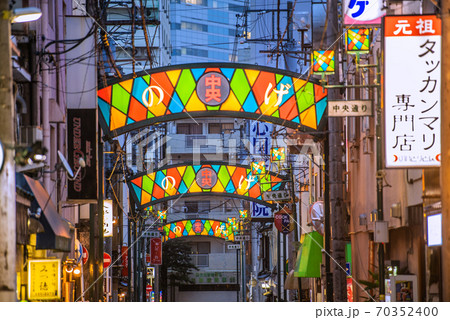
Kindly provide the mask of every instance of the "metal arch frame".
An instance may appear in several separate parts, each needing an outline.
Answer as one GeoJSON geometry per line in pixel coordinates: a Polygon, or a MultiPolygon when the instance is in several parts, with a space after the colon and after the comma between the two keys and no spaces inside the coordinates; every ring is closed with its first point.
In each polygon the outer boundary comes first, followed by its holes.
{"type": "Polygon", "coordinates": [[[108,79],[106,85],[103,85],[103,82],[99,82],[98,89],[102,89],[111,85],[116,84],[120,82],[156,73],[183,69],[204,68],[233,68],[252,69],[260,71],[264,71],[274,73],[282,74],[282,75],[294,77],[314,84],[321,85],[320,81],[316,79],[308,79],[308,77],[302,75],[291,71],[274,68],[270,67],[251,64],[229,63],[222,63],[209,62],[205,63],[191,63],[187,64],[171,65],[163,67],[154,68],[146,70],[139,72],[134,75],[130,74],[118,79],[108,79]]]}
{"type": "MultiPolygon", "coordinates": [[[[162,198],[143,204],[141,205],[132,185],[132,180],[145,176],[150,173],[154,173],[173,168],[176,168],[184,166],[194,166],[193,162],[184,162],[176,164],[164,166],[155,171],[150,171],[138,173],[127,179],[128,180],[127,184],[131,195],[138,209],[140,209],[160,203],[170,201],[178,198],[184,194],[179,194],[162,198]]],[[[271,203],[248,196],[224,192],[214,192],[201,192],[187,193],[188,197],[205,196],[215,196],[235,198],[258,203],[273,209],[277,207],[276,203],[271,203]]],[[[209,161],[207,162],[200,162],[199,166],[207,165],[211,166],[215,165],[228,166],[232,166],[251,170],[251,167],[247,165],[232,164],[222,161],[209,161]]],[[[282,180],[273,183],[279,183],[283,185],[289,180],[288,176],[278,174],[274,172],[267,171],[265,176],[269,175],[273,177],[277,177],[282,180]]]]}

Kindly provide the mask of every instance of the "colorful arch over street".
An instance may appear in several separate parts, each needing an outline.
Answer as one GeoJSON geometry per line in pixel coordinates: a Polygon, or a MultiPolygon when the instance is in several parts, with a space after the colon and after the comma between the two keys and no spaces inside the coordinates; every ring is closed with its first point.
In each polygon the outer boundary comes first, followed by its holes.
{"type": "Polygon", "coordinates": [[[138,208],[142,209],[160,202],[165,202],[171,200],[176,199],[185,194],[190,196],[213,195],[232,197],[257,202],[266,206],[273,207],[276,205],[271,202],[267,202],[263,200],[262,195],[264,191],[279,190],[282,185],[287,178],[279,176],[272,172],[268,172],[266,175],[258,177],[252,175],[250,166],[238,165],[232,165],[222,162],[209,162],[198,165],[186,164],[181,164],[173,165],[162,168],[158,171],[147,173],[141,173],[129,179],[128,186],[131,194],[138,208]]]}
{"type": "Polygon", "coordinates": [[[327,104],[327,90],[314,81],[303,79],[298,74],[282,70],[254,65],[217,63],[204,63],[200,64],[178,65],[154,69],[137,74],[137,78],[127,77],[98,90],[99,120],[106,137],[111,138],[130,131],[158,123],[181,119],[204,117],[221,117],[244,118],[269,122],[304,131],[314,131],[320,129],[327,104]]]}
{"type": "Polygon", "coordinates": [[[195,236],[206,236],[215,237],[230,241],[234,241],[234,234],[232,229],[230,225],[225,222],[217,220],[205,219],[198,219],[194,220],[186,220],[174,221],[163,226],[161,228],[163,232],[163,236],[162,238],[164,242],[167,241],[182,237],[195,236]]]}

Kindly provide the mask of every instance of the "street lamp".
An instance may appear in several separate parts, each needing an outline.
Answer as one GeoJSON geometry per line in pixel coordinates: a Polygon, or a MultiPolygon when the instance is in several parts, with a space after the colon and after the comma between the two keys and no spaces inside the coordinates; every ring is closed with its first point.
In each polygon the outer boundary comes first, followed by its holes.
{"type": "MultiPolygon", "coordinates": [[[[12,23],[21,23],[35,21],[39,19],[42,15],[42,13],[40,9],[35,7],[28,7],[24,8],[21,8],[13,9],[13,11],[6,14],[10,14],[11,22],[12,23]]],[[[3,13],[5,16],[5,11],[3,13]]]]}

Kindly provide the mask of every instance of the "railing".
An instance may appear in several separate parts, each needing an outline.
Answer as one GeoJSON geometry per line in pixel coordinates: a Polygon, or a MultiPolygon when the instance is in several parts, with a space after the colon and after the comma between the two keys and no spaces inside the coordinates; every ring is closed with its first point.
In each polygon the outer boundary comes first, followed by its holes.
{"type": "Polygon", "coordinates": [[[191,261],[195,266],[200,267],[209,267],[209,254],[191,254],[191,261]]]}

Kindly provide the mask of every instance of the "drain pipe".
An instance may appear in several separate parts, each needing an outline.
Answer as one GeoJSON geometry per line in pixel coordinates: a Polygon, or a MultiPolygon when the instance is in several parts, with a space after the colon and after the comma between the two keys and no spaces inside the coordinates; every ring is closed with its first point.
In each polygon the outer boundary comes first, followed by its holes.
{"type": "MultiPolygon", "coordinates": [[[[43,142],[43,147],[47,149],[47,155],[45,163],[47,167],[51,170],[53,168],[49,168],[51,163],[50,154],[50,132],[49,109],[49,76],[48,67],[43,60],[41,63],[42,96],[42,106],[41,110],[42,114],[43,142]]],[[[41,32],[42,42],[41,49],[44,50],[44,45],[45,37],[47,33],[48,21],[48,0],[42,0],[41,5],[41,9],[43,13],[41,20],[41,32]]],[[[44,186],[46,190],[50,190],[50,173],[44,173],[44,186]]],[[[42,51],[42,55],[44,52],[42,51]]]]}

